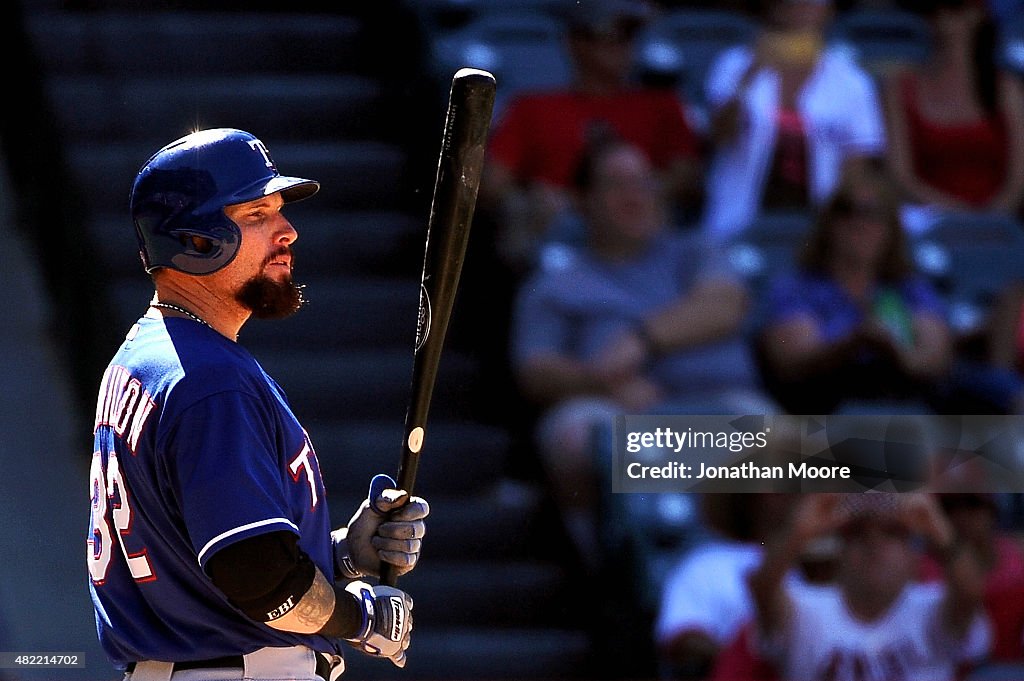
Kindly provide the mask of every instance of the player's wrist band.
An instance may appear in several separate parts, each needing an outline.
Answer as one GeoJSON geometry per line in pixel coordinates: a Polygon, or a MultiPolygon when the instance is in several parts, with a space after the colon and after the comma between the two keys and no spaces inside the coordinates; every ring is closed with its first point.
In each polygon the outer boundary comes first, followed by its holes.
{"type": "Polygon", "coordinates": [[[359,627],[359,633],[355,636],[346,640],[362,643],[368,638],[373,629],[376,615],[373,593],[370,588],[366,583],[351,583],[344,589],[358,599],[360,603],[360,611],[362,618],[359,627]]]}
{"type": "Polygon", "coordinates": [[[341,576],[347,579],[358,579],[366,575],[355,567],[348,545],[347,538],[347,528],[342,528],[332,533],[336,569],[341,576]]]}

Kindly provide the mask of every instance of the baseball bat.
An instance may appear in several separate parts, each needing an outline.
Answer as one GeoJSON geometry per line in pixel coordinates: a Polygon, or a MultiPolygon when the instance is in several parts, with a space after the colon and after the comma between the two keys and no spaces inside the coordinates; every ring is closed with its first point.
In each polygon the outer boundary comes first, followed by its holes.
{"type": "MultiPolygon", "coordinates": [[[[496,89],[495,77],[487,71],[463,67],[455,73],[452,81],[428,224],[419,298],[410,400],[405,421],[405,433],[396,481],[398,487],[412,494],[426,432],[427,418],[442,350],[464,260],[483,167],[485,145],[491,119],[496,89]]],[[[397,579],[393,565],[382,563],[380,584],[394,586],[397,579]]]]}

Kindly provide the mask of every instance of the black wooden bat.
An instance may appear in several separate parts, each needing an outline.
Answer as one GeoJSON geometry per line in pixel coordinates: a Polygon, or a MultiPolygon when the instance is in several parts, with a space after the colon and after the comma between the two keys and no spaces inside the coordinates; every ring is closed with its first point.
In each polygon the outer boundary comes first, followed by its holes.
{"type": "MultiPolygon", "coordinates": [[[[428,224],[420,293],[410,401],[405,422],[405,435],[396,482],[398,487],[412,494],[426,433],[428,413],[446,333],[464,260],[483,167],[486,138],[490,125],[496,89],[494,75],[482,70],[464,67],[453,76],[428,224]]],[[[397,579],[393,566],[384,562],[381,567],[381,584],[393,586],[397,579]]]]}

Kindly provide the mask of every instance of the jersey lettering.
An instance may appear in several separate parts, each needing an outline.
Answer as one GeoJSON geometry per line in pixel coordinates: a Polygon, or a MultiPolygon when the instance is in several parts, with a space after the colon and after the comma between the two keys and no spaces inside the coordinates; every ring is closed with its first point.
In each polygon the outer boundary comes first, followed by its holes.
{"type": "Polygon", "coordinates": [[[123,439],[132,453],[137,451],[138,442],[146,422],[156,405],[149,393],[143,390],[138,379],[133,378],[125,368],[113,364],[105,373],[95,414],[94,432],[101,426],[112,427],[116,435],[123,439]]]}
{"type": "Polygon", "coordinates": [[[310,488],[311,498],[311,508],[315,508],[318,502],[318,495],[316,485],[317,477],[310,462],[310,458],[315,459],[315,454],[307,439],[301,451],[289,464],[289,469],[294,481],[298,482],[300,475],[300,470],[305,472],[305,477],[310,488]]]}
{"type": "Polygon", "coordinates": [[[912,650],[908,651],[906,646],[899,646],[898,642],[895,646],[886,646],[876,652],[871,653],[861,650],[833,649],[816,677],[822,681],[900,681],[908,676],[906,668],[910,660],[903,653],[915,654],[912,650]]]}
{"type": "Polygon", "coordinates": [[[109,526],[106,520],[107,504],[106,486],[101,463],[101,455],[98,451],[93,454],[90,470],[90,484],[92,499],[91,527],[87,542],[89,548],[88,555],[88,567],[93,582],[98,585],[104,583],[109,567],[111,556],[111,534],[109,526]]]}
{"type": "Polygon", "coordinates": [[[101,452],[94,452],[90,473],[90,483],[92,498],[92,521],[88,540],[88,561],[90,576],[97,586],[105,582],[112,556],[112,526],[117,532],[118,542],[132,577],[139,583],[156,579],[145,548],[135,553],[130,552],[126,543],[131,533],[132,515],[128,489],[123,478],[117,456],[114,452],[109,453],[107,469],[104,475],[101,452]]]}

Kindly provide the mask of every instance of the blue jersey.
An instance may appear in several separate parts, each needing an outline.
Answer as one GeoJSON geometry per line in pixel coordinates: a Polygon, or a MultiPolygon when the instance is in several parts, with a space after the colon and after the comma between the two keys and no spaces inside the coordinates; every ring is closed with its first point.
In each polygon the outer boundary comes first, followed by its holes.
{"type": "Polygon", "coordinates": [[[204,572],[204,565],[221,547],[261,533],[285,530],[298,536],[298,544],[331,582],[334,574],[329,515],[318,464],[309,438],[290,409],[284,394],[248,351],[207,327],[186,319],[143,317],[132,329],[104,374],[97,403],[90,489],[92,507],[87,556],[100,642],[117,668],[138,660],[186,661],[249,653],[261,647],[302,645],[340,655],[340,642],[319,636],[285,633],[253,620],[232,606],[204,572]]]}

